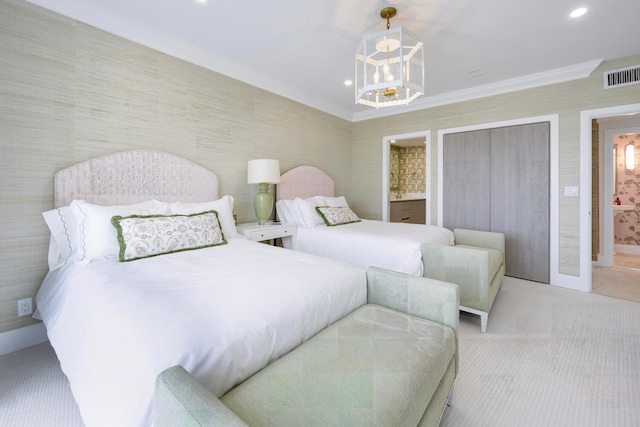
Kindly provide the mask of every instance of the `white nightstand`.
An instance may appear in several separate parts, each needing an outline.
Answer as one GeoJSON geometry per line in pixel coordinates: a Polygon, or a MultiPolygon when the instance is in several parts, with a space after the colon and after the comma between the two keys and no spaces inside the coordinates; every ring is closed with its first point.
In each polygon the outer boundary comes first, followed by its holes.
{"type": "Polygon", "coordinates": [[[237,224],[237,231],[242,235],[253,241],[272,241],[275,239],[294,235],[296,231],[296,225],[287,223],[277,224],[271,223],[262,225],[256,222],[252,223],[237,224]]]}

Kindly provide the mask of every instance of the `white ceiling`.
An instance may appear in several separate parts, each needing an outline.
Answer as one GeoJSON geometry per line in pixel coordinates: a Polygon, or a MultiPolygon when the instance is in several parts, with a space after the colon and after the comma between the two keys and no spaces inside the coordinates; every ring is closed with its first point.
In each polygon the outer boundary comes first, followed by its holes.
{"type": "Polygon", "coordinates": [[[602,61],[640,53],[640,0],[402,0],[390,3],[378,0],[209,0],[205,3],[189,0],[27,0],[30,2],[126,38],[343,118],[354,121],[391,114],[528,87],[588,76],[602,61]],[[426,94],[408,106],[388,107],[377,110],[355,104],[353,87],[346,87],[343,81],[354,78],[354,55],[363,35],[384,30],[387,24],[380,16],[380,9],[393,5],[398,11],[390,27],[402,26],[421,37],[425,45],[426,94]],[[590,8],[585,15],[576,19],[568,17],[571,10],[581,6],[590,8]]]}

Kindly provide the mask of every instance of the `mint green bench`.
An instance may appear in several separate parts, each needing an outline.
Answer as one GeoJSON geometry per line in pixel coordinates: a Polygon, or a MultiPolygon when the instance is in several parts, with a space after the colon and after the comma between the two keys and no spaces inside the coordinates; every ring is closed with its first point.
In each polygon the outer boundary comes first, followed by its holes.
{"type": "Polygon", "coordinates": [[[459,286],[460,300],[460,310],[481,316],[481,330],[484,334],[487,328],[488,316],[504,277],[505,273],[505,237],[504,233],[459,229],[454,230],[455,246],[428,244],[422,244],[422,253],[424,269],[423,276],[456,284],[459,286]]]}
{"type": "Polygon", "coordinates": [[[367,269],[368,302],[238,385],[218,399],[180,366],[169,368],[157,376],[154,402],[155,426],[253,426],[323,426],[437,426],[451,395],[458,368],[458,334],[459,298],[457,285],[371,267],[367,269]]]}

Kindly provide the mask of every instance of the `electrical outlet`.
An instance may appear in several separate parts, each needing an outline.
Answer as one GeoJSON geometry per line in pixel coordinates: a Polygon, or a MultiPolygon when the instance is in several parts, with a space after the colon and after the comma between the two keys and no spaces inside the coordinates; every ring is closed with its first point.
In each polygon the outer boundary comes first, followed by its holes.
{"type": "Polygon", "coordinates": [[[18,317],[22,316],[29,315],[33,313],[32,302],[32,298],[27,298],[19,300],[18,301],[18,317]]]}

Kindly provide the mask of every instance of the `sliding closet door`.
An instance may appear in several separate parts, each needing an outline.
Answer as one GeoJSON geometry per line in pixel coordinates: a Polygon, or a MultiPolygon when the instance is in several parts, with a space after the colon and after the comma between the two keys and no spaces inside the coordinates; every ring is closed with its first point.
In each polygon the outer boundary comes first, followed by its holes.
{"type": "Polygon", "coordinates": [[[549,146],[549,123],[539,123],[444,135],[443,143],[443,225],[450,229],[459,228],[503,232],[506,238],[506,275],[545,283],[549,283],[549,173],[550,169],[549,146]]]}
{"type": "Polygon", "coordinates": [[[475,131],[444,135],[443,146],[443,227],[451,229],[460,228],[489,231],[491,224],[490,186],[491,182],[491,156],[490,152],[491,136],[490,130],[475,131]]]}
{"type": "Polygon", "coordinates": [[[549,282],[549,162],[549,123],[543,123],[491,129],[491,230],[502,232],[506,235],[506,275],[545,283],[549,282]]]}

